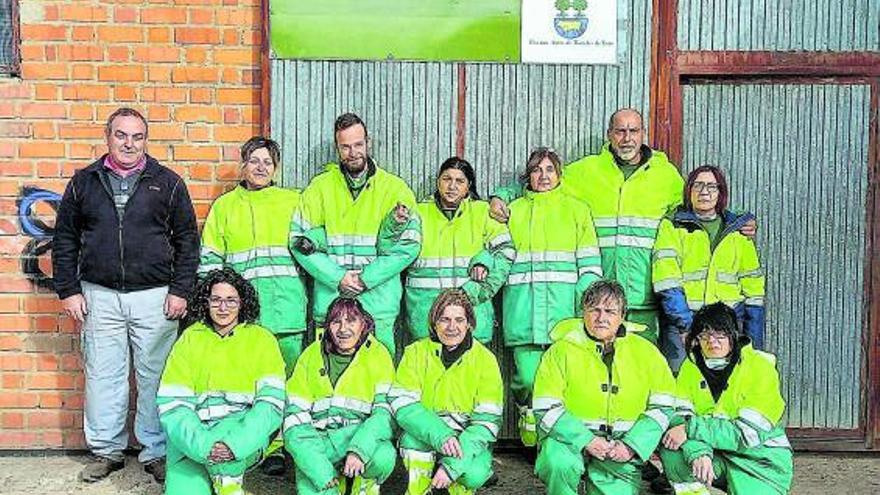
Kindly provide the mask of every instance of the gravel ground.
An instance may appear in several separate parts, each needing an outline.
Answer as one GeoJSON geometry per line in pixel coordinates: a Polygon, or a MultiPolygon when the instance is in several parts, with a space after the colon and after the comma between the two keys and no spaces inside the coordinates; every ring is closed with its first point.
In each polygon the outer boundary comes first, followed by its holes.
{"type": "MultiPolygon", "coordinates": [[[[77,475],[87,457],[71,455],[18,456],[0,454],[0,495],[51,495],[74,494],[115,495],[160,495],[163,491],[141,468],[134,457],[129,458],[125,469],[98,483],[87,485],[77,481],[77,475]]],[[[795,460],[795,481],[792,493],[799,495],[814,495],[844,492],[848,495],[873,494],[880,493],[880,455],[828,455],[798,454],[795,460]]],[[[522,454],[514,452],[496,455],[496,469],[500,480],[498,484],[480,492],[486,495],[533,495],[545,492],[543,486],[532,473],[530,464],[522,454]]],[[[255,495],[294,494],[292,478],[268,478],[254,471],[246,479],[246,489],[255,495]]],[[[399,468],[383,488],[383,494],[401,494],[404,490],[403,471],[399,468]]]]}

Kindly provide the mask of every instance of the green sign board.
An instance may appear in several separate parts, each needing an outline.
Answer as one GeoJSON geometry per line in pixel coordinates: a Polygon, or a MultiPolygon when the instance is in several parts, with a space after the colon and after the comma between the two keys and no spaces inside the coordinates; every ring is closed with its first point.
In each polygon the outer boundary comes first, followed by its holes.
{"type": "Polygon", "coordinates": [[[520,61],[520,0],[270,0],[270,28],[271,46],[275,57],[285,59],[343,60],[504,61],[520,61]]]}

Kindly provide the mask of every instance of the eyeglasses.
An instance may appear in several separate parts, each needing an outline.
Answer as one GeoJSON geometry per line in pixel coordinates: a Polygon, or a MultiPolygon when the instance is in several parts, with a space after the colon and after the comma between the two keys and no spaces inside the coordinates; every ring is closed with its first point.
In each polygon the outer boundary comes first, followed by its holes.
{"type": "Polygon", "coordinates": [[[698,193],[706,192],[711,195],[713,195],[719,192],[719,187],[717,183],[712,183],[694,182],[692,188],[698,193]]]}
{"type": "Polygon", "coordinates": [[[704,332],[698,335],[698,339],[702,342],[706,342],[707,343],[713,340],[717,342],[724,342],[729,340],[729,336],[727,334],[719,332],[704,332]]]}
{"type": "Polygon", "coordinates": [[[240,303],[240,299],[234,298],[225,299],[217,297],[210,297],[209,300],[209,305],[214,308],[219,308],[225,305],[229,309],[234,309],[239,307],[240,303]]]}

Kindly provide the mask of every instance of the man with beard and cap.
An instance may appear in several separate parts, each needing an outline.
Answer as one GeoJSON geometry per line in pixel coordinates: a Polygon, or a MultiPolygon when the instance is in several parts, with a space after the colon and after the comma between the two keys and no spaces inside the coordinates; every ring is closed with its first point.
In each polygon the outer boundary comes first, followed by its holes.
{"type": "Polygon", "coordinates": [[[338,296],[357,298],[375,319],[377,338],[395,355],[394,324],[399,312],[402,293],[400,274],[418,256],[421,246],[421,224],[415,209],[415,196],[403,180],[379,167],[369,155],[369,140],[365,123],[354,113],[346,113],[337,118],[334,127],[336,148],[340,163],[327,164],[324,171],[315,176],[303,193],[302,200],[291,227],[291,243],[297,261],[315,279],[311,301],[315,320],[320,325],[324,321],[328,305],[338,296]]]}

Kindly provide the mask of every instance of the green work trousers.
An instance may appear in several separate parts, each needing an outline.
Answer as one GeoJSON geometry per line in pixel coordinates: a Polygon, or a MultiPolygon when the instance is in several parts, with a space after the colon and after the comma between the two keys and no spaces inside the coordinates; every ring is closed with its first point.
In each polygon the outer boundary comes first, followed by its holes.
{"type": "MultiPolygon", "coordinates": [[[[396,463],[396,451],[391,441],[384,441],[379,443],[370,460],[366,462],[364,472],[361,478],[369,480],[375,480],[376,484],[380,485],[391,475],[396,463]]],[[[324,450],[329,460],[340,472],[348,452],[348,445],[351,439],[350,431],[339,435],[334,435],[334,431],[320,433],[324,444],[324,450]]],[[[315,486],[306,474],[301,470],[299,466],[295,465],[296,477],[296,494],[301,495],[330,495],[340,493],[340,488],[336,487],[328,488],[315,486]]]]}
{"type": "MultiPolygon", "coordinates": [[[[791,451],[785,448],[767,447],[749,449],[747,456],[732,452],[714,450],[713,455],[713,467],[716,479],[726,486],[726,492],[731,495],[768,495],[787,494],[790,489],[793,475],[791,451]]],[[[687,461],[682,450],[673,451],[661,447],[660,452],[661,460],[668,479],[678,494],[709,494],[708,490],[697,482],[692,474],[692,467],[687,461]]]]}
{"type": "Polygon", "coordinates": [[[585,456],[580,452],[574,453],[570,447],[552,438],[546,438],[542,443],[536,462],[535,473],[546,484],[548,495],[576,495],[581,479],[586,471],[586,495],[639,495],[641,483],[641,462],[635,460],[625,463],[621,463],[608,460],[599,460],[589,456],[585,456]]]}
{"type": "MultiPolygon", "coordinates": [[[[419,441],[411,435],[404,433],[401,437],[401,454],[408,476],[407,495],[423,495],[427,492],[436,469],[437,455],[432,450],[430,446],[419,441]]],[[[482,487],[492,474],[492,450],[488,448],[475,453],[465,452],[466,457],[471,453],[470,462],[463,465],[463,470],[453,481],[448,490],[451,495],[463,495],[470,494],[482,487]]],[[[439,463],[444,464],[444,457],[440,454],[439,463]]],[[[446,471],[451,476],[456,476],[448,470],[446,471]]]]}

